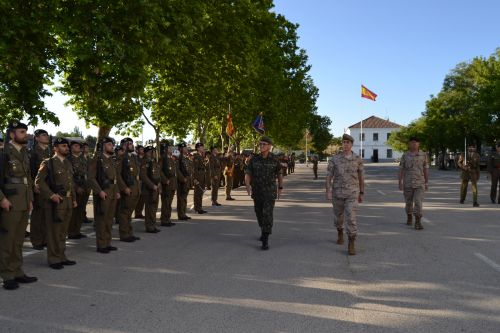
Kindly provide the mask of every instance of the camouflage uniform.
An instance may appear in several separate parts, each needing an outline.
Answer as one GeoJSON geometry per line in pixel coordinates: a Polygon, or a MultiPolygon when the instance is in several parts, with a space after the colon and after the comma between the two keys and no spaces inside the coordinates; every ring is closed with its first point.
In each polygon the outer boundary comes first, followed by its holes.
{"type": "Polygon", "coordinates": [[[465,158],[463,154],[461,154],[458,161],[458,165],[461,170],[461,177],[462,181],[461,184],[460,199],[460,203],[464,203],[466,196],[468,184],[469,180],[471,182],[473,197],[473,203],[475,206],[478,205],[477,195],[477,182],[480,176],[480,168],[479,164],[480,160],[480,156],[476,151],[471,153],[467,153],[467,162],[465,165],[465,158]]]}
{"type": "Polygon", "coordinates": [[[271,153],[267,156],[269,157],[265,158],[260,154],[251,159],[246,167],[245,173],[251,176],[252,198],[254,201],[254,206],[259,226],[264,234],[271,234],[273,225],[273,211],[277,194],[277,186],[276,179],[280,176],[282,169],[278,159],[271,153]]]}
{"type": "Polygon", "coordinates": [[[403,192],[406,204],[405,209],[408,216],[412,214],[417,218],[422,217],[422,203],[425,191],[425,185],[424,170],[429,168],[428,158],[426,153],[420,151],[415,154],[408,152],[404,153],[400,162],[400,167],[403,172],[403,192]]]}
{"type": "Polygon", "coordinates": [[[333,198],[334,222],[337,230],[343,230],[345,220],[347,228],[347,233],[349,237],[355,237],[357,234],[357,225],[356,214],[358,205],[359,187],[359,174],[362,174],[364,170],[362,159],[353,153],[349,158],[342,153],[333,156],[329,161],[327,171],[328,176],[333,177],[333,198]]]}
{"type": "Polygon", "coordinates": [[[497,198],[497,190],[499,185],[500,179],[500,153],[498,152],[494,152],[490,157],[488,165],[488,170],[491,176],[491,183],[490,198],[493,204],[494,203],[496,202],[500,204],[500,192],[497,198]]]}
{"type": "Polygon", "coordinates": [[[147,232],[155,232],[159,231],[156,227],[156,213],[158,208],[161,177],[160,172],[160,168],[157,161],[153,158],[144,157],[140,172],[142,183],[142,194],[144,198],[145,208],[145,228],[147,232]],[[155,185],[158,189],[154,190],[155,185]]]}

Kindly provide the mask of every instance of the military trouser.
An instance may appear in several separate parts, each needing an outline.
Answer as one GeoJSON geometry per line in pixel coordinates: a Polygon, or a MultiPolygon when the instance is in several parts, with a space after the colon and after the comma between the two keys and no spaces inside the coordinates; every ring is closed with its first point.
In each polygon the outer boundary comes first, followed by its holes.
{"type": "Polygon", "coordinates": [[[184,183],[179,182],[178,184],[177,197],[177,214],[179,219],[186,217],[187,200],[189,192],[189,186],[188,182],[184,183]]]}
{"type": "Polygon", "coordinates": [[[500,169],[494,169],[491,174],[491,185],[490,198],[492,202],[495,202],[500,203],[500,193],[499,193],[497,198],[497,191],[500,181],[500,169]]]}
{"type": "Polygon", "coordinates": [[[68,236],[78,236],[81,232],[81,227],[83,220],[85,216],[87,198],[85,193],[76,195],[77,207],[73,210],[71,220],[68,229],[68,236]]]}
{"type": "Polygon", "coordinates": [[[465,201],[468,185],[469,180],[470,180],[472,189],[473,201],[475,203],[477,203],[478,196],[477,185],[477,179],[470,177],[466,177],[462,178],[460,194],[460,201],[465,201]]]}
{"type": "Polygon", "coordinates": [[[158,191],[148,190],[144,190],[143,195],[145,207],[145,231],[152,231],[156,229],[156,217],[159,201],[159,195],[158,191]]]}
{"type": "Polygon", "coordinates": [[[25,232],[28,224],[28,211],[12,211],[7,212],[0,208],[0,276],[4,281],[13,279],[17,277],[25,276],[22,268],[23,262],[22,249],[25,236],[25,232]]]}
{"type": "Polygon", "coordinates": [[[224,172],[221,172],[219,177],[220,181],[220,183],[219,187],[225,187],[226,183],[225,177],[223,173],[224,172]]]}
{"type": "Polygon", "coordinates": [[[254,197],[254,208],[257,218],[258,223],[263,233],[272,234],[273,220],[273,211],[275,203],[275,199],[260,199],[262,198],[256,199],[254,197]]]}
{"type": "Polygon", "coordinates": [[[225,180],[226,188],[225,186],[226,199],[231,197],[231,191],[233,187],[233,176],[231,176],[225,175],[225,180]]]}
{"type": "Polygon", "coordinates": [[[169,189],[168,190],[166,186],[163,186],[161,196],[161,217],[160,219],[162,224],[166,224],[171,223],[172,204],[174,196],[176,191],[174,190],[169,189]]]}
{"type": "Polygon", "coordinates": [[[138,200],[135,209],[135,213],[133,214],[137,217],[138,216],[144,215],[142,213],[145,207],[145,201],[143,196],[142,193],[141,193],[138,198],[138,200]]]}
{"type": "Polygon", "coordinates": [[[316,180],[318,177],[318,167],[313,167],[314,177],[316,180]]]}
{"type": "Polygon", "coordinates": [[[46,213],[47,209],[51,209],[49,204],[46,203],[46,200],[43,200],[40,194],[35,194],[34,196],[33,211],[31,212],[30,225],[30,240],[33,246],[41,246],[47,244],[47,239],[46,220],[47,218],[46,213]]]}
{"type": "Polygon", "coordinates": [[[216,203],[218,199],[218,193],[220,181],[219,177],[212,177],[211,180],[211,199],[212,203],[216,203]]]}
{"type": "Polygon", "coordinates": [[[405,208],[406,214],[410,215],[412,214],[417,217],[422,217],[422,204],[425,192],[424,188],[417,188],[405,187],[403,193],[405,201],[405,208]]]}
{"type": "Polygon", "coordinates": [[[335,197],[334,195],[333,199],[334,223],[337,229],[344,229],[344,221],[347,228],[347,232],[348,236],[353,237],[357,236],[357,221],[356,216],[358,205],[357,197],[343,198],[335,197]]]}
{"type": "Polygon", "coordinates": [[[139,200],[139,195],[127,195],[121,191],[120,204],[118,205],[119,209],[118,214],[119,229],[119,233],[120,239],[125,239],[129,238],[133,236],[133,230],[131,222],[133,212],[139,200]]]}
{"type": "Polygon", "coordinates": [[[193,193],[194,209],[195,211],[199,211],[202,210],[203,203],[202,205],[203,198],[204,188],[202,187],[204,182],[197,182],[195,179],[195,183],[199,183],[194,185],[194,195],[193,193]]]}
{"type": "Polygon", "coordinates": [[[54,211],[59,222],[54,222],[53,214],[52,208],[49,212],[50,219],[47,220],[47,234],[48,238],[47,249],[47,257],[49,265],[60,263],[67,260],[65,253],[66,247],[66,239],[73,208],[72,205],[72,201],[71,197],[64,197],[62,202],[58,204],[54,211]]]}
{"type": "Polygon", "coordinates": [[[116,196],[112,197],[107,192],[108,196],[106,200],[101,200],[100,197],[94,195],[94,216],[96,236],[96,245],[98,249],[102,249],[111,246],[113,218],[114,218],[117,205],[117,201],[116,196]],[[97,206],[98,199],[101,207],[100,211],[97,211],[98,205],[97,206]]]}

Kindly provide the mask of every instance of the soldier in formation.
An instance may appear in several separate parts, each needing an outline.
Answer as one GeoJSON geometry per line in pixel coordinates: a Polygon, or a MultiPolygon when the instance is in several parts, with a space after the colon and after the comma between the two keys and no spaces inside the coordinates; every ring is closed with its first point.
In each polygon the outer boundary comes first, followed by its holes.
{"type": "Polygon", "coordinates": [[[160,229],[156,228],[156,214],[159,202],[159,197],[161,190],[161,181],[160,168],[156,158],[156,149],[152,146],[147,146],[144,150],[145,155],[142,163],[140,172],[142,183],[142,193],[145,205],[145,230],[149,233],[156,233],[160,232],[160,229]]]}
{"type": "Polygon", "coordinates": [[[179,156],[178,162],[179,170],[178,174],[177,195],[177,212],[179,220],[187,220],[192,218],[186,215],[187,205],[187,200],[189,192],[191,185],[191,181],[190,162],[188,156],[187,145],[183,142],[178,144],[179,156]]]}
{"type": "Polygon", "coordinates": [[[203,143],[199,142],[195,145],[196,152],[193,156],[193,172],[192,176],[194,189],[193,191],[194,207],[194,211],[199,214],[204,214],[208,212],[203,209],[202,205],[203,201],[203,194],[205,190],[206,181],[205,177],[207,172],[205,162],[205,151],[203,143]]]}
{"type": "Polygon", "coordinates": [[[86,236],[81,233],[81,226],[85,216],[86,209],[86,205],[88,198],[87,194],[89,189],[87,174],[88,176],[88,167],[87,162],[81,153],[82,144],[77,141],[72,141],[70,144],[70,153],[67,159],[71,162],[73,170],[73,179],[75,187],[76,199],[77,206],[73,211],[68,231],[68,239],[77,239],[86,238],[86,236]]]}
{"type": "Polygon", "coordinates": [[[458,161],[458,165],[461,171],[461,176],[460,203],[464,204],[467,192],[468,184],[470,180],[471,183],[473,199],[473,207],[479,207],[478,198],[477,185],[480,175],[480,155],[476,151],[476,145],[472,142],[468,147],[466,154],[461,154],[458,161]]]}
{"type": "Polygon", "coordinates": [[[161,188],[162,186],[161,195],[161,226],[170,227],[176,225],[171,221],[172,204],[177,188],[177,181],[178,167],[177,162],[173,156],[173,145],[170,141],[163,144],[163,153],[160,160],[161,188]]]}
{"type": "Polygon", "coordinates": [[[218,192],[220,183],[221,167],[221,162],[219,156],[217,147],[211,147],[211,151],[209,157],[209,162],[208,164],[209,168],[209,172],[211,183],[211,198],[212,206],[222,206],[218,201],[218,192]]]}

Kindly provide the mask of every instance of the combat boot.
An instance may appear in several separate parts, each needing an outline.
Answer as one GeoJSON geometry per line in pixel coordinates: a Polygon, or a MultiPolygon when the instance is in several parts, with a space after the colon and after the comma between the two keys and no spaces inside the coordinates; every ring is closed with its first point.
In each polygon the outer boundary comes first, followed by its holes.
{"type": "Polygon", "coordinates": [[[407,220],[406,224],[409,226],[412,226],[413,224],[412,218],[412,214],[407,214],[407,220]]]}
{"type": "Polygon", "coordinates": [[[268,240],[269,234],[267,233],[263,233],[262,238],[262,244],[261,249],[263,250],[267,250],[269,249],[268,240]]]}
{"type": "Polygon", "coordinates": [[[422,230],[423,228],[422,224],[421,223],[421,216],[416,216],[415,221],[415,229],[418,230],[422,230]]]}
{"type": "Polygon", "coordinates": [[[348,254],[350,255],[354,255],[356,254],[355,247],[355,236],[349,236],[348,247],[348,254]]]}
{"type": "Polygon", "coordinates": [[[337,229],[338,233],[338,235],[337,244],[341,245],[344,244],[344,234],[343,229],[337,229]]]}

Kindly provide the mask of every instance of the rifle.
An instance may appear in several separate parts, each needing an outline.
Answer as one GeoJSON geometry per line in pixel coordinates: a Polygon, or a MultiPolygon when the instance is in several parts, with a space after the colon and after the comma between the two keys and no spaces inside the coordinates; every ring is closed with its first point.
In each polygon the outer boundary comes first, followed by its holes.
{"type": "Polygon", "coordinates": [[[39,166],[38,155],[35,150],[36,148],[36,140],[37,139],[33,138],[33,142],[29,150],[30,154],[30,165],[31,175],[34,182],[35,177],[36,178],[39,166]]]}
{"type": "MultiPolygon", "coordinates": [[[[97,148],[98,153],[97,160],[96,170],[97,176],[97,181],[102,190],[109,188],[111,184],[105,173],[103,166],[103,147],[102,143],[98,143],[97,148]]],[[[94,194],[94,204],[96,208],[96,212],[100,215],[104,215],[104,210],[102,206],[101,198],[100,198],[99,194],[94,194]]]]}

